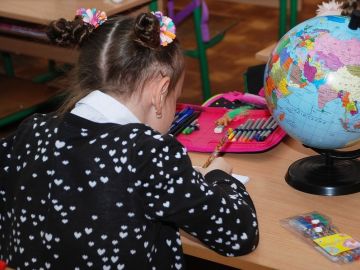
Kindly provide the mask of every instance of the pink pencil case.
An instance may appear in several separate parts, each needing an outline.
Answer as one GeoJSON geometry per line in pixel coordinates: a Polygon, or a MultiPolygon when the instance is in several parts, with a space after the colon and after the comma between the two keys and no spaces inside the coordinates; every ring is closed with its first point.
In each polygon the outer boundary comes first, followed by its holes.
{"type": "MultiPolygon", "coordinates": [[[[259,118],[268,119],[271,115],[267,108],[261,109],[248,110],[245,115],[241,115],[234,118],[222,133],[215,133],[214,130],[216,126],[215,122],[226,113],[230,110],[222,107],[205,107],[215,103],[217,99],[224,98],[224,95],[219,95],[212,98],[201,106],[188,104],[177,104],[177,112],[187,107],[190,107],[197,111],[201,112],[198,118],[199,129],[194,131],[190,134],[184,134],[180,133],[176,138],[190,151],[197,152],[212,152],[215,148],[219,141],[224,135],[227,129],[230,128],[234,129],[245,123],[249,118],[255,121],[259,118]]],[[[233,142],[229,141],[225,144],[221,151],[222,152],[262,152],[270,149],[278,144],[287,135],[280,127],[276,127],[268,137],[263,141],[237,141],[233,142]]],[[[230,97],[235,97],[231,93],[230,97]]],[[[261,103],[260,98],[258,101],[261,103]]]]}

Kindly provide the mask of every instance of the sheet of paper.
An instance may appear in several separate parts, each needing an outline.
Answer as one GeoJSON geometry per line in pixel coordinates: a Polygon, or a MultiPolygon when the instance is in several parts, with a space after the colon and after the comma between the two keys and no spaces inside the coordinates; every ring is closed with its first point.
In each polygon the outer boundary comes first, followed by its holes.
{"type": "MultiPolygon", "coordinates": [[[[251,179],[247,176],[241,175],[233,173],[232,172],[232,176],[242,183],[243,184],[245,184],[251,179]]],[[[193,166],[194,170],[195,169],[199,168],[199,166],[193,166]]]]}
{"type": "Polygon", "coordinates": [[[231,175],[242,183],[245,184],[251,179],[247,176],[236,174],[232,173],[234,174],[231,175]]]}

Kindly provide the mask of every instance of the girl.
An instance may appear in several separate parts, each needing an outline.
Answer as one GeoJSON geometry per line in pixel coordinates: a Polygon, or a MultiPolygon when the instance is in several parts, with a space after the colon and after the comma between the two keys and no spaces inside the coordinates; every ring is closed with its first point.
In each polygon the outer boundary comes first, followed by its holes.
{"type": "Polygon", "coordinates": [[[49,37],[60,46],[79,46],[80,52],[74,91],[58,113],[43,115],[34,115],[20,125],[14,135],[0,141],[0,259],[19,269],[184,269],[184,262],[179,227],[196,237],[211,249],[225,256],[236,256],[246,254],[255,249],[258,243],[258,229],[255,208],[244,186],[230,175],[232,168],[222,159],[218,158],[206,169],[194,170],[185,148],[171,136],[166,134],[174,116],[177,99],[180,95],[184,76],[184,59],[176,37],[172,20],[159,12],[140,14],[137,18],[115,17],[107,20],[105,14],[98,11],[81,9],[73,21],[59,20],[50,24],[49,37]]]}

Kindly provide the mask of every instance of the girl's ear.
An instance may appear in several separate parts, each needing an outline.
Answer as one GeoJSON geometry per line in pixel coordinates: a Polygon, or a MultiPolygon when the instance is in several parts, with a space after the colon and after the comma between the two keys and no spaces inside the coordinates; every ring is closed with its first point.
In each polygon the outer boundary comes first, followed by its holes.
{"type": "Polygon", "coordinates": [[[162,116],[162,110],[166,97],[168,93],[168,89],[170,81],[170,79],[167,75],[159,80],[157,85],[156,86],[153,91],[152,102],[153,106],[155,107],[156,115],[157,118],[161,118],[162,116]]]}

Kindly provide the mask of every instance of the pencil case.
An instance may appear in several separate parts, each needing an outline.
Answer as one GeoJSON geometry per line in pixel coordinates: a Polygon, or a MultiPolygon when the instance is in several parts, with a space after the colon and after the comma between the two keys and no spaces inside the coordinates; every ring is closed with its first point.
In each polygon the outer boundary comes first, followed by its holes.
{"type": "MultiPolygon", "coordinates": [[[[219,141],[224,135],[226,130],[230,128],[234,130],[245,123],[250,119],[254,120],[263,119],[265,121],[272,116],[266,106],[262,97],[258,97],[254,95],[245,95],[239,92],[230,92],[213,97],[202,105],[197,105],[178,103],[177,108],[178,112],[188,107],[194,109],[198,114],[197,121],[198,125],[198,129],[189,134],[178,133],[176,137],[189,151],[198,152],[212,152],[217,145],[219,141]],[[216,124],[215,121],[234,108],[239,104],[243,105],[245,104],[249,105],[254,104],[253,108],[249,109],[245,114],[238,116],[228,124],[222,133],[215,133],[216,124]]],[[[227,142],[220,151],[222,152],[262,152],[270,149],[279,144],[286,134],[280,127],[276,127],[266,139],[262,141],[243,141],[227,142]]]]}
{"type": "Polygon", "coordinates": [[[240,106],[245,105],[249,105],[253,106],[254,109],[258,108],[261,109],[266,109],[267,107],[265,99],[261,96],[248,93],[239,92],[235,91],[231,91],[213,96],[203,103],[203,106],[210,107],[222,107],[230,109],[234,109],[240,106]]]}

